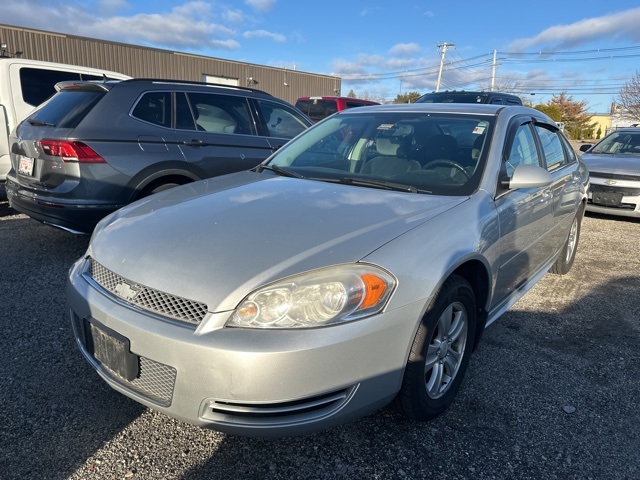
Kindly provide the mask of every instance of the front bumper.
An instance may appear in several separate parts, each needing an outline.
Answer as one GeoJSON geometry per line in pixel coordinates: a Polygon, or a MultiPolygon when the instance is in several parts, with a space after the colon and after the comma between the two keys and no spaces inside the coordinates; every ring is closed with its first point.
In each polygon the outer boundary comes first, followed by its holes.
{"type": "Polygon", "coordinates": [[[390,402],[399,390],[408,353],[424,304],[412,304],[362,320],[333,327],[299,330],[268,330],[225,328],[224,324],[232,312],[210,314],[196,327],[157,317],[113,297],[82,274],[84,261],[80,260],[71,269],[67,289],[74,331],[79,348],[105,381],[116,390],[147,406],[189,423],[229,433],[248,436],[287,436],[304,434],[342,424],[371,412],[390,402]],[[96,359],[87,347],[87,322],[91,322],[127,340],[132,354],[141,360],[137,378],[127,380],[96,359]]]}
{"type": "Polygon", "coordinates": [[[616,180],[612,183],[611,179],[602,178],[591,176],[586,209],[588,211],[601,214],[640,218],[640,181],[636,180],[616,180]]]}
{"type": "Polygon", "coordinates": [[[125,204],[98,204],[70,199],[64,199],[49,196],[23,188],[8,175],[5,188],[9,206],[19,212],[25,214],[38,221],[76,233],[91,233],[98,221],[110,213],[122,207],[125,204]]]}

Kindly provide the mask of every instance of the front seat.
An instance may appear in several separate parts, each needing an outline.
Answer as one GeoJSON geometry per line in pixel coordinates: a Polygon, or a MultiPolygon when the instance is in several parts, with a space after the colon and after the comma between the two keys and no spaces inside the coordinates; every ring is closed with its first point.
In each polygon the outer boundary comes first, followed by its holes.
{"type": "Polygon", "coordinates": [[[447,160],[456,161],[458,153],[458,145],[456,140],[452,135],[440,134],[430,137],[422,148],[418,153],[422,165],[425,165],[432,161],[445,159],[447,160]]]}
{"type": "Polygon", "coordinates": [[[361,172],[383,177],[389,177],[402,174],[410,171],[422,169],[420,163],[415,160],[405,158],[407,148],[402,144],[402,140],[398,137],[380,137],[376,139],[376,148],[378,155],[374,157],[365,163],[361,172]]]}

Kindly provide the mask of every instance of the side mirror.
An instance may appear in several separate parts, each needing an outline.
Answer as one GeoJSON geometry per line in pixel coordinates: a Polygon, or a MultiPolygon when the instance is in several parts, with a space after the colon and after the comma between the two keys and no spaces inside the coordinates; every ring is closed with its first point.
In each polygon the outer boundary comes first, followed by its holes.
{"type": "Polygon", "coordinates": [[[579,149],[581,152],[585,152],[590,149],[593,145],[591,144],[582,144],[579,148],[579,149]]]}
{"type": "Polygon", "coordinates": [[[537,188],[547,186],[551,184],[553,179],[550,173],[546,170],[536,165],[528,164],[521,164],[516,167],[510,180],[507,179],[503,184],[506,187],[513,190],[523,188],[537,188]]]}

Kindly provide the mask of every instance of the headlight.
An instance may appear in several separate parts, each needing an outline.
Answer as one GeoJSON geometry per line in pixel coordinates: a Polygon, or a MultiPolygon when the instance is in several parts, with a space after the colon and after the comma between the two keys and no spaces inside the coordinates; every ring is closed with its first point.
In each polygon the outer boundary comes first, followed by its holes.
{"type": "Polygon", "coordinates": [[[236,309],[226,326],[257,328],[305,328],[326,326],[358,319],[377,313],[383,309],[394,290],[397,281],[392,275],[378,267],[370,265],[353,264],[329,267],[290,277],[258,289],[246,297],[236,309]]]}

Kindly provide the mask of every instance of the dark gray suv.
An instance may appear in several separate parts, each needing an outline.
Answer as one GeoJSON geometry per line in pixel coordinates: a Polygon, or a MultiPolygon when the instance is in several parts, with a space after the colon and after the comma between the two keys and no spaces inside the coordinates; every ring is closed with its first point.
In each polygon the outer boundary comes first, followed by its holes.
{"type": "Polygon", "coordinates": [[[452,91],[433,92],[422,95],[415,103],[465,103],[488,104],[517,105],[523,105],[521,98],[516,95],[508,93],[491,91],[457,91],[452,91]]]}
{"type": "Polygon", "coordinates": [[[132,201],[173,186],[255,167],[290,139],[312,125],[312,121],[293,106],[266,93],[255,89],[168,80],[133,79],[122,81],[88,82],[63,82],[57,85],[58,93],[18,126],[11,138],[11,170],[7,177],[6,190],[10,207],[35,219],[77,233],[89,233],[101,218],[132,201]]]}

